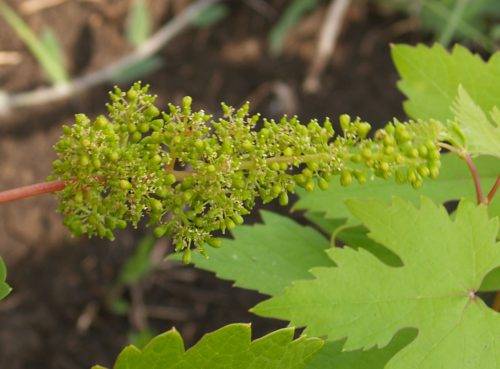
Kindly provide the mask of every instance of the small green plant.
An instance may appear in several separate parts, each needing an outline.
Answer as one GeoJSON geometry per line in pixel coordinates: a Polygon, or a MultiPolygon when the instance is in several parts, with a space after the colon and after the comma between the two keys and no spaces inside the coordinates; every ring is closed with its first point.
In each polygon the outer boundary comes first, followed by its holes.
{"type": "MultiPolygon", "coordinates": [[[[136,83],[126,91],[114,88],[106,115],[91,119],[79,113],[73,125],[63,127],[63,135],[55,147],[57,154],[50,182],[0,193],[0,203],[47,192],[57,192],[65,224],[76,234],[114,238],[114,231],[146,218],[157,237],[170,236],[178,253],[175,257],[211,271],[241,287],[258,291],[271,297],[251,310],[258,315],[286,320],[305,329],[305,334],[293,341],[293,329],[280,330],[253,342],[247,325],[230,325],[201,339],[199,343],[186,351],[178,332],[172,331],[156,337],[141,350],[129,345],[118,357],[114,368],[192,368],[341,369],[424,368],[499,369],[500,315],[484,303],[480,293],[500,290],[499,205],[495,195],[499,186],[500,130],[500,53],[486,62],[458,45],[450,54],[440,46],[431,47],[397,45],[391,51],[402,80],[398,84],[408,98],[404,108],[413,121],[404,124],[396,120],[370,134],[370,123],[340,115],[338,135],[329,119],[301,124],[296,117],[284,117],[277,121],[250,114],[248,103],[237,109],[223,104],[220,118],[193,109],[191,98],[185,97],[180,106],[171,104],[162,113],[146,86],[136,83]],[[237,227],[259,199],[287,204],[290,191],[301,197],[295,207],[305,211],[314,228],[299,225],[285,217],[263,212],[264,224],[237,227]],[[440,203],[460,199],[457,210],[450,215],[440,203]],[[214,232],[232,231],[234,239],[215,238],[214,232]]],[[[119,276],[120,286],[135,282],[152,268],[146,257],[153,243],[144,243],[119,276]]],[[[4,264],[0,261],[0,299],[9,292],[4,264]]]]}

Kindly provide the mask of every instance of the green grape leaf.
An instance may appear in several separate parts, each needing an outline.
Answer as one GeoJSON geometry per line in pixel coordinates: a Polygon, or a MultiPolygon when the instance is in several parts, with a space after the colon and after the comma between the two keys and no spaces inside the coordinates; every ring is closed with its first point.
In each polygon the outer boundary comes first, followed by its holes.
{"type": "Polygon", "coordinates": [[[400,258],[390,250],[369,238],[367,234],[368,230],[362,226],[351,226],[342,219],[330,219],[325,217],[323,213],[310,212],[306,212],[305,217],[310,221],[318,226],[322,230],[331,236],[331,245],[336,241],[341,241],[345,246],[352,247],[355,249],[362,248],[370,252],[375,256],[388,265],[397,266],[403,265],[400,258]]]}
{"type": "MultiPolygon", "coordinates": [[[[324,343],[319,339],[302,336],[294,341],[294,329],[290,328],[279,330],[259,339],[251,341],[251,327],[246,324],[232,324],[204,336],[196,345],[185,351],[183,341],[179,333],[173,330],[158,336],[151,341],[142,351],[133,346],[129,346],[122,351],[113,368],[118,369],[210,369],[255,368],[264,369],[303,369],[312,357],[321,347],[324,343]]],[[[103,367],[95,366],[94,369],[103,367]]]]}
{"type": "Polygon", "coordinates": [[[342,351],[345,340],[330,342],[326,342],[322,348],[313,358],[306,369],[384,369],[387,363],[392,357],[409,343],[416,337],[416,330],[412,329],[406,329],[397,333],[388,345],[382,349],[376,348],[372,348],[368,350],[364,350],[342,351]]]}
{"type": "MultiPolygon", "coordinates": [[[[222,279],[235,281],[235,286],[258,291],[264,294],[273,295],[280,292],[293,281],[301,279],[313,278],[308,269],[317,266],[329,266],[334,265],[325,252],[329,245],[328,240],[318,232],[309,227],[305,227],[286,217],[266,211],[261,212],[264,224],[246,225],[238,227],[233,231],[234,239],[223,239],[221,249],[207,249],[208,259],[199,254],[192,255],[192,261],[197,268],[215,272],[218,277],[222,279]]],[[[175,258],[180,259],[179,254],[175,258]]]]}
{"type": "Polygon", "coordinates": [[[439,43],[431,47],[420,45],[415,47],[404,45],[397,45],[392,47],[392,57],[401,78],[398,84],[399,89],[405,94],[408,99],[404,104],[405,112],[414,119],[436,119],[444,122],[454,118],[452,107],[458,92],[459,84],[466,90],[483,111],[489,112],[499,104],[500,88],[500,52],[495,53],[487,62],[483,61],[480,56],[473,54],[465,48],[457,44],[449,54],[439,43]]]}
{"type": "Polygon", "coordinates": [[[127,40],[134,46],[138,46],[145,41],[146,41],[151,34],[153,21],[152,16],[148,7],[144,0],[135,0],[131,3],[127,17],[126,27],[125,31],[127,40]]]}
{"type": "Polygon", "coordinates": [[[7,273],[5,263],[4,263],[2,258],[0,256],[0,301],[4,298],[10,293],[11,289],[7,283],[6,284],[6,279],[7,273]]]}
{"type": "MultiPolygon", "coordinates": [[[[468,152],[473,155],[491,155],[500,158],[500,119],[498,109],[494,108],[491,116],[493,123],[485,113],[472,99],[462,86],[459,86],[458,96],[454,105],[454,110],[456,117],[456,121],[450,124],[457,124],[460,134],[455,135],[453,142],[462,141],[457,143],[461,146],[468,152]]],[[[450,132],[455,131],[450,128],[450,132]]]]}
{"type": "Polygon", "coordinates": [[[327,336],[331,341],[346,337],[344,351],[386,346],[397,332],[405,328],[418,328],[417,338],[394,356],[387,364],[388,369],[474,368],[499,369],[500,315],[488,308],[476,294],[486,274],[500,265],[500,243],[495,243],[499,225],[498,218],[490,219],[486,207],[474,205],[467,201],[461,201],[453,221],[443,206],[437,206],[424,197],[419,208],[404,200],[394,199],[391,205],[376,200],[368,201],[349,201],[349,208],[370,231],[370,237],[395,252],[402,259],[403,267],[392,267],[382,263],[366,251],[349,248],[328,250],[338,267],[312,269],[316,279],[296,282],[281,294],[256,306],[253,311],[260,315],[289,320],[295,325],[307,327],[305,332],[317,336],[327,336]]]}
{"type": "MultiPolygon", "coordinates": [[[[470,173],[466,165],[457,155],[443,154],[441,172],[438,178],[434,180],[425,180],[422,188],[415,190],[407,186],[401,186],[392,180],[374,179],[369,186],[355,183],[346,188],[342,187],[336,180],[331,181],[329,191],[321,191],[309,192],[299,189],[299,201],[294,205],[294,210],[306,210],[311,212],[324,213],[326,218],[341,218],[348,219],[352,225],[360,224],[349,211],[345,203],[348,199],[377,199],[389,201],[394,196],[401,197],[417,203],[421,196],[426,196],[439,203],[462,198],[474,199],[476,195],[470,173]]],[[[480,174],[483,187],[490,188],[496,180],[498,173],[498,159],[486,156],[476,158],[475,163],[480,174]]],[[[500,201],[497,196],[491,204],[489,210],[491,215],[500,215],[500,201]]]]}

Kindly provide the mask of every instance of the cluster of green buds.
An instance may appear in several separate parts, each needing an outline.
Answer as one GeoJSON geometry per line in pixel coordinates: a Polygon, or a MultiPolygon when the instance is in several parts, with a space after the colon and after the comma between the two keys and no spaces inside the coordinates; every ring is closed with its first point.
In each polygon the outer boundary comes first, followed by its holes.
{"type": "Polygon", "coordinates": [[[423,177],[437,177],[439,170],[439,125],[435,123],[391,123],[374,133],[374,138],[367,138],[371,128],[368,123],[343,115],[339,118],[342,134],[336,135],[329,118],[320,124],[316,119],[304,125],[295,117],[284,117],[278,121],[261,118],[259,114],[250,115],[248,102],[238,109],[222,104],[222,116],[217,119],[203,111],[192,111],[190,97],[185,97],[180,106],[169,104],[167,111],[162,112],[154,104],[155,96],[148,94],[148,87],[136,82],[127,92],[116,87],[110,95],[111,101],[107,106],[109,114],[92,120],[79,113],[73,126],[64,126],[64,134],[55,146],[58,158],[53,165],[53,179],[65,180],[66,188],[58,193],[61,213],[65,216],[65,223],[74,234],[114,238],[115,229],[138,224],[143,217],[147,218],[157,237],[170,236],[177,251],[184,252],[184,261],[189,261],[192,248],[203,253],[205,244],[217,247],[220,241],[213,237],[213,231],[228,231],[243,222],[243,216],[251,211],[258,197],[266,203],[278,198],[281,205],[288,204],[288,194],[300,186],[311,192],[315,187],[327,190],[332,176],[338,176],[342,185],[347,186],[355,180],[362,184],[375,176],[384,178],[395,177],[397,181],[419,187],[423,177]]]}

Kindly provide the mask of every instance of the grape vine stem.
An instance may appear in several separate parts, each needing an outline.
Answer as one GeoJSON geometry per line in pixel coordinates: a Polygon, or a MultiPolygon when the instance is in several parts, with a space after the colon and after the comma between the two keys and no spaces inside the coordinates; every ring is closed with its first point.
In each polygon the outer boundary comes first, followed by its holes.
{"type": "MultiPolygon", "coordinates": [[[[441,142],[439,146],[448,150],[456,154],[465,161],[470,172],[472,177],[475,188],[476,194],[476,199],[478,204],[487,204],[491,201],[489,197],[485,197],[482,189],[479,172],[473,161],[471,156],[468,152],[463,149],[459,149],[449,144],[441,142]]],[[[496,188],[492,195],[492,199],[496,191],[496,188]]]]}

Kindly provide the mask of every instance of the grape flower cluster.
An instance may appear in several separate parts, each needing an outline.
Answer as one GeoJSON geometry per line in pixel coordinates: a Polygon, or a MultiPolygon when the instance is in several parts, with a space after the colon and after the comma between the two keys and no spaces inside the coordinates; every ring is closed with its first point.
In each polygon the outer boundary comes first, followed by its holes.
{"type": "Polygon", "coordinates": [[[64,222],[75,235],[99,236],[114,239],[114,230],[126,228],[128,224],[136,226],[143,217],[147,218],[157,237],[169,236],[185,261],[189,262],[192,248],[203,253],[206,244],[217,248],[221,241],[213,236],[213,231],[229,231],[244,221],[243,216],[251,211],[258,197],[265,203],[277,198],[281,205],[288,204],[288,195],[299,186],[310,192],[317,187],[323,190],[328,188],[332,176],[338,176],[341,186],[347,186],[356,181],[362,184],[374,177],[388,178],[393,176],[398,183],[408,183],[418,189],[425,177],[435,178],[439,174],[440,158],[438,143],[442,126],[436,122],[391,122],[368,138],[372,126],[358,118],[353,120],[347,115],[340,116],[341,134],[337,135],[329,119],[301,124],[296,117],[284,117],[277,121],[249,114],[249,103],[237,109],[222,103],[222,117],[217,119],[203,111],[193,111],[191,97],[184,97],[180,107],[169,103],[167,111],[161,111],[155,105],[155,96],[148,93],[148,87],[136,82],[127,92],[115,87],[107,104],[108,116],[102,115],[93,120],[82,114],[77,114],[73,125],[63,127],[63,135],[55,147],[58,157],[54,162],[52,178],[65,181],[67,187],[58,193],[60,201],[59,211],[65,216],[64,222]]]}

